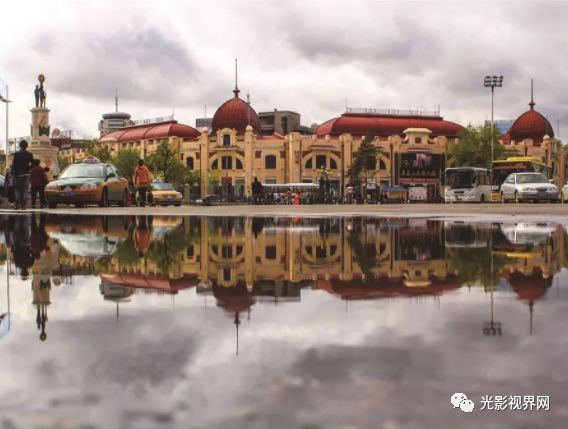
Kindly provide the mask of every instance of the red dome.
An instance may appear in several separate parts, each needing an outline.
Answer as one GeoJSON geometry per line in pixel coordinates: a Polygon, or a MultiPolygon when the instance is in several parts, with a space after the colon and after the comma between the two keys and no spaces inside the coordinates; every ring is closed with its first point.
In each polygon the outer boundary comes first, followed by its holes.
{"type": "Polygon", "coordinates": [[[379,114],[359,114],[345,113],[340,117],[332,119],[324,123],[317,128],[316,133],[318,136],[331,135],[340,135],[346,133],[354,135],[364,135],[370,132],[376,136],[402,135],[404,130],[408,128],[426,128],[430,130],[433,137],[439,136],[454,137],[464,128],[461,125],[451,122],[443,120],[443,118],[438,116],[403,116],[379,114]]]}
{"type": "Polygon", "coordinates": [[[238,97],[239,89],[234,90],[235,95],[233,98],[228,100],[217,109],[212,121],[212,132],[225,128],[235,129],[240,134],[244,133],[248,125],[252,126],[253,130],[256,134],[260,134],[260,121],[258,116],[254,109],[247,103],[238,97]]]}
{"type": "Polygon", "coordinates": [[[180,124],[173,120],[172,121],[162,122],[151,124],[146,124],[128,127],[107,134],[100,139],[100,141],[106,141],[114,138],[118,142],[126,142],[139,141],[145,139],[156,139],[172,137],[173,136],[183,138],[196,138],[200,136],[200,132],[194,128],[184,124],[180,124]]]}
{"type": "Polygon", "coordinates": [[[554,137],[554,131],[549,121],[540,113],[533,109],[534,103],[532,102],[529,104],[531,108],[517,118],[507,133],[507,139],[520,142],[526,139],[531,139],[535,142],[542,142],[544,136],[554,137]]]}

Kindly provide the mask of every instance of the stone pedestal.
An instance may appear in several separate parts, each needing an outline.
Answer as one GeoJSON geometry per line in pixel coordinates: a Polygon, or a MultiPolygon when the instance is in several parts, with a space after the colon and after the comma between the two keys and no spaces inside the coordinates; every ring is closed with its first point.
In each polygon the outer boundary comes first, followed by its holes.
{"type": "Polygon", "coordinates": [[[42,107],[31,109],[32,117],[31,133],[32,139],[28,149],[32,153],[35,158],[40,160],[42,166],[47,166],[51,170],[48,174],[50,180],[60,172],[57,158],[58,148],[51,145],[49,135],[50,131],[49,116],[49,109],[42,107]]]}

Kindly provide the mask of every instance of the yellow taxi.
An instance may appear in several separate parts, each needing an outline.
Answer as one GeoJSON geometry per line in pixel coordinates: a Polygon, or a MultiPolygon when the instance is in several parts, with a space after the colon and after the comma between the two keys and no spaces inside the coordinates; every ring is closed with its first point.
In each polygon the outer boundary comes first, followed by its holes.
{"type": "Polygon", "coordinates": [[[45,197],[49,208],[56,208],[58,204],[73,204],[79,208],[86,204],[97,204],[102,208],[114,203],[125,207],[128,203],[128,181],[120,176],[116,168],[111,164],[102,162],[94,157],[88,157],[82,161],[68,166],[52,181],[46,186],[45,197]]]}
{"type": "Polygon", "coordinates": [[[149,196],[149,203],[152,205],[170,205],[181,206],[183,198],[181,193],[175,190],[174,186],[170,183],[166,183],[154,180],[150,185],[149,196]]]}

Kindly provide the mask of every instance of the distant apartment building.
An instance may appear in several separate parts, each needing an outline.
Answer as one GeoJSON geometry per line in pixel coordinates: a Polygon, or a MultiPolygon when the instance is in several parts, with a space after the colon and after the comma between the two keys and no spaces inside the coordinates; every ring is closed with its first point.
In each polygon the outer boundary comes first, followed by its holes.
{"type": "Polygon", "coordinates": [[[300,131],[300,121],[301,119],[300,114],[292,111],[274,109],[274,111],[264,112],[259,112],[258,116],[260,120],[261,132],[262,135],[271,135],[275,133],[282,135],[286,135],[292,132],[300,131]]]}
{"type": "Polygon", "coordinates": [[[210,129],[212,125],[213,118],[204,117],[202,118],[196,118],[195,125],[196,129],[202,132],[204,128],[210,129]]]}
{"type": "Polygon", "coordinates": [[[101,137],[122,128],[134,125],[134,123],[131,119],[130,113],[114,111],[116,112],[102,114],[103,119],[99,121],[99,125],[100,137],[101,137]]]}

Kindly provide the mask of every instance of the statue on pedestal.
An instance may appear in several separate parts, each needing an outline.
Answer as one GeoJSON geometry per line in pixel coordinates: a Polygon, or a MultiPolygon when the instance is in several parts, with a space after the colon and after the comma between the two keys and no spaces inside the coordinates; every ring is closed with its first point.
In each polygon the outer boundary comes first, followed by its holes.
{"type": "Polygon", "coordinates": [[[34,92],[35,100],[35,107],[38,108],[39,106],[40,93],[39,89],[39,85],[36,85],[35,88],[34,92]]]}
{"type": "MultiPolygon", "coordinates": [[[[38,90],[39,94],[39,107],[46,107],[46,92],[45,92],[43,84],[45,80],[45,76],[41,73],[38,77],[38,79],[40,83],[38,90]]],[[[36,97],[36,108],[37,106],[37,95],[36,97]]]]}

